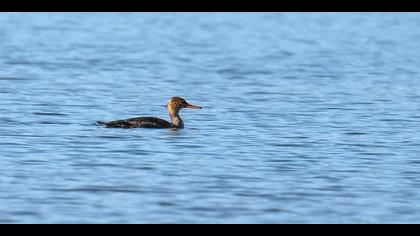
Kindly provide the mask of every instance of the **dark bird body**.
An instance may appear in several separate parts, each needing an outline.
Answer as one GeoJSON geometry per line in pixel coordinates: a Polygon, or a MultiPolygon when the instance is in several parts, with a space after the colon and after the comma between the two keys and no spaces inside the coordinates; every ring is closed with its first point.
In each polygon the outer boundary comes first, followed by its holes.
{"type": "Polygon", "coordinates": [[[107,128],[141,128],[139,127],[146,128],[172,128],[171,124],[167,121],[159,118],[153,117],[137,117],[135,118],[134,118],[119,120],[107,122],[100,121],[96,122],[101,125],[103,125],[107,128]]]}
{"type": "Polygon", "coordinates": [[[101,121],[97,121],[98,124],[103,126],[107,128],[127,128],[125,129],[134,128],[184,128],[184,124],[182,120],[179,115],[180,109],[184,108],[197,109],[201,109],[201,107],[189,104],[181,97],[172,97],[168,102],[166,106],[170,118],[170,122],[159,118],[153,117],[139,117],[126,119],[107,122],[101,121]]]}

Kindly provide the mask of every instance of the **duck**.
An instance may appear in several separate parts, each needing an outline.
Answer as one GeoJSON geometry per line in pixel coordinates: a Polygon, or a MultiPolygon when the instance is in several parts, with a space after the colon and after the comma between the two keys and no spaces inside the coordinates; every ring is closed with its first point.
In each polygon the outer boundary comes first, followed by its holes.
{"type": "Polygon", "coordinates": [[[179,114],[180,110],[184,108],[195,109],[202,109],[202,107],[190,104],[186,100],[181,97],[176,96],[170,98],[167,103],[166,107],[170,120],[171,121],[167,121],[156,117],[138,117],[126,119],[111,121],[97,121],[97,124],[102,126],[106,128],[123,128],[127,129],[136,128],[165,128],[184,129],[184,123],[179,114]]]}

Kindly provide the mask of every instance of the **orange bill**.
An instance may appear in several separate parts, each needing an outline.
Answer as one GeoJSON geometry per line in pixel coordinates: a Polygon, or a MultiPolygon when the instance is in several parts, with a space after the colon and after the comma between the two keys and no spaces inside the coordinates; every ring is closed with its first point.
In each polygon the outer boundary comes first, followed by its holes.
{"type": "Polygon", "coordinates": [[[202,107],[189,104],[187,104],[186,108],[195,109],[202,109],[202,107]]]}

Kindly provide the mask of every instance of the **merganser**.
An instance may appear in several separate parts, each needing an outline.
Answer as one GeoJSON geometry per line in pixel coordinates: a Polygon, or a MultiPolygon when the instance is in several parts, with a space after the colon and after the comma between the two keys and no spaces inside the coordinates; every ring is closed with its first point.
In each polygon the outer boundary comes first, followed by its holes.
{"type": "Polygon", "coordinates": [[[177,128],[181,129],[184,128],[184,123],[179,115],[179,111],[183,108],[198,109],[202,109],[202,107],[189,104],[183,98],[179,97],[171,97],[167,103],[166,107],[170,118],[170,122],[159,118],[153,117],[139,117],[121,120],[111,121],[107,122],[103,121],[97,121],[97,125],[102,125],[107,128],[177,128]]]}

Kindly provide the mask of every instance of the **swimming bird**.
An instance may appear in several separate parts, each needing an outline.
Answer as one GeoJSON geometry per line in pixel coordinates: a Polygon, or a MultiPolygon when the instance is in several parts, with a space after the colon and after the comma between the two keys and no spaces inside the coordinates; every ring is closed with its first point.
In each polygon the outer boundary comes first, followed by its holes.
{"type": "Polygon", "coordinates": [[[181,129],[184,128],[184,124],[179,114],[180,110],[183,108],[198,109],[202,109],[202,107],[189,104],[186,100],[180,97],[171,97],[167,103],[166,108],[170,118],[170,122],[159,118],[153,117],[139,117],[121,120],[112,121],[108,122],[102,121],[97,121],[97,124],[102,125],[107,128],[177,128],[181,129]]]}

